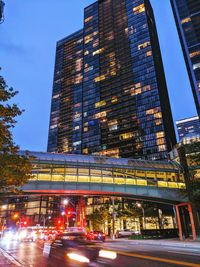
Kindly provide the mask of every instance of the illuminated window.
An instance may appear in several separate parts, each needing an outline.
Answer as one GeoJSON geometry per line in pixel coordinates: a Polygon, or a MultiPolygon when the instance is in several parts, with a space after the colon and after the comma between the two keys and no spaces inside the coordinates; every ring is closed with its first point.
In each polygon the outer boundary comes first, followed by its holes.
{"type": "Polygon", "coordinates": [[[166,151],[166,145],[159,145],[158,148],[159,151],[166,151]]]}
{"type": "Polygon", "coordinates": [[[95,104],[95,108],[101,107],[105,105],[106,105],[106,101],[105,100],[101,100],[103,101],[100,101],[96,103],[95,104]]]}
{"type": "Polygon", "coordinates": [[[145,7],[144,4],[140,4],[140,5],[133,8],[133,11],[135,15],[141,13],[145,11],[145,7]]]}
{"type": "Polygon", "coordinates": [[[191,21],[191,18],[189,17],[186,18],[181,20],[181,24],[187,23],[191,21]]]}
{"type": "Polygon", "coordinates": [[[198,64],[193,64],[193,70],[200,68],[200,63],[196,63],[198,64]]]}
{"type": "Polygon", "coordinates": [[[112,103],[116,103],[118,100],[116,96],[113,96],[111,100],[112,103]]]}
{"type": "Polygon", "coordinates": [[[133,133],[131,132],[127,132],[129,133],[120,134],[119,137],[120,140],[124,140],[129,139],[133,137],[133,133]]]}
{"type": "Polygon", "coordinates": [[[80,128],[79,124],[78,126],[75,126],[74,130],[79,130],[80,128]]]}
{"type": "Polygon", "coordinates": [[[99,54],[104,51],[104,48],[100,48],[102,49],[99,49],[93,52],[93,56],[99,54]]]}
{"type": "Polygon", "coordinates": [[[88,131],[88,127],[84,127],[84,132],[87,132],[88,131]]]}
{"type": "Polygon", "coordinates": [[[164,136],[164,132],[157,132],[156,135],[157,140],[159,138],[165,137],[164,136]]]}
{"type": "Polygon", "coordinates": [[[137,88],[141,88],[141,83],[137,83],[136,85],[135,83],[133,89],[137,88]]]}
{"type": "Polygon", "coordinates": [[[163,138],[159,138],[161,139],[157,139],[156,143],[158,144],[156,145],[161,145],[165,144],[165,139],[163,138]]]}
{"type": "Polygon", "coordinates": [[[142,44],[138,45],[138,50],[144,49],[145,48],[149,46],[150,44],[149,40],[148,42],[146,42],[142,44]]]}
{"type": "Polygon", "coordinates": [[[162,118],[162,113],[160,112],[156,113],[155,112],[154,117],[155,119],[159,119],[162,118]]]}
{"type": "Polygon", "coordinates": [[[77,74],[79,75],[76,75],[74,83],[77,84],[81,83],[82,81],[83,76],[81,74],[77,74]]]}
{"type": "Polygon", "coordinates": [[[87,49],[84,53],[84,55],[88,55],[89,53],[89,51],[87,49]]]}
{"type": "Polygon", "coordinates": [[[146,115],[150,115],[154,114],[154,109],[148,109],[150,110],[146,110],[146,115]]]}
{"type": "Polygon", "coordinates": [[[119,148],[114,148],[112,149],[104,150],[98,153],[99,155],[111,157],[119,157],[119,148]]]}
{"type": "Polygon", "coordinates": [[[147,85],[143,87],[144,92],[151,90],[151,86],[149,85],[147,85]]]}
{"type": "Polygon", "coordinates": [[[146,110],[146,115],[150,115],[155,114],[153,115],[157,118],[160,118],[160,115],[158,115],[162,113],[159,113],[159,108],[155,108],[153,109],[146,110]]]}
{"type": "Polygon", "coordinates": [[[200,55],[200,51],[196,51],[191,53],[190,54],[190,58],[192,58],[196,56],[200,55]]]}
{"type": "Polygon", "coordinates": [[[54,95],[53,98],[54,99],[56,99],[60,97],[60,94],[56,94],[58,95],[54,95]]]}
{"type": "Polygon", "coordinates": [[[77,146],[81,144],[81,141],[76,141],[78,142],[74,142],[73,145],[73,146],[77,146]]]}
{"type": "Polygon", "coordinates": [[[105,75],[101,75],[101,76],[95,78],[94,80],[95,82],[99,82],[103,80],[105,80],[106,76],[105,78],[105,75]]]}
{"type": "Polygon", "coordinates": [[[89,67],[84,69],[84,71],[85,73],[89,71],[93,70],[93,66],[91,66],[89,67]]]}
{"type": "Polygon", "coordinates": [[[76,72],[80,72],[82,67],[82,59],[80,59],[76,60],[76,61],[75,65],[76,63],[75,68],[76,72]]]}
{"type": "Polygon", "coordinates": [[[84,148],[86,149],[83,149],[83,154],[88,154],[88,148],[84,148]]]}
{"type": "Polygon", "coordinates": [[[155,121],[155,125],[157,125],[157,126],[162,124],[162,119],[158,119],[156,120],[155,121]]]}
{"type": "Polygon", "coordinates": [[[100,112],[96,114],[95,114],[94,118],[96,119],[100,118],[105,117],[107,116],[107,112],[105,111],[101,112],[100,112]]]}
{"type": "Polygon", "coordinates": [[[85,40],[84,38],[85,44],[86,44],[92,41],[93,39],[93,38],[92,34],[85,36],[85,40]]]}
{"type": "Polygon", "coordinates": [[[113,120],[108,122],[109,131],[116,130],[118,129],[118,124],[117,120],[113,120]]]}
{"type": "Polygon", "coordinates": [[[146,57],[152,56],[152,51],[147,51],[146,53],[146,57]]]}
{"type": "Polygon", "coordinates": [[[92,20],[93,18],[93,16],[89,16],[91,17],[87,17],[84,21],[86,23],[92,20]]]}
{"type": "Polygon", "coordinates": [[[140,94],[141,92],[142,94],[142,89],[141,88],[135,89],[132,88],[130,92],[131,92],[131,96],[140,94]]]}

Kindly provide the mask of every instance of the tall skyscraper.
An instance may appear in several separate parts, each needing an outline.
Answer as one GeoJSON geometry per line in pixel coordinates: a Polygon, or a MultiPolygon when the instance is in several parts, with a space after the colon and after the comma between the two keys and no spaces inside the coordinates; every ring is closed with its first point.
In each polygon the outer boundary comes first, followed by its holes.
{"type": "Polygon", "coordinates": [[[83,30],[76,33],[58,42],[57,48],[54,81],[48,147],[48,152],[55,152],[78,153],[122,157],[156,159],[166,158],[167,154],[176,142],[175,134],[160,50],[153,12],[149,0],[100,0],[85,8],[83,30]]]}
{"type": "Polygon", "coordinates": [[[193,117],[192,117],[180,120],[176,122],[176,124],[178,132],[179,137],[179,141],[182,141],[186,143],[191,141],[194,140],[199,140],[200,138],[200,124],[199,117],[197,116],[193,117]]]}
{"type": "Polygon", "coordinates": [[[200,0],[171,0],[171,2],[180,39],[187,68],[193,93],[194,99],[196,104],[197,112],[200,117],[200,0]]]}

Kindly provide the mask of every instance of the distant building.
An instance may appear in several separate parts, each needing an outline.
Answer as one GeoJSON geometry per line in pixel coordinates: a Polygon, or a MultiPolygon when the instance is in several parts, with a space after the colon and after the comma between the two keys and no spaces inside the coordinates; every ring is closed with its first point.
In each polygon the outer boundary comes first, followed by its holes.
{"type": "Polygon", "coordinates": [[[85,8],[84,15],[84,28],[57,43],[56,57],[48,146],[48,152],[58,152],[74,154],[90,154],[103,156],[133,158],[156,159],[164,159],[175,144],[176,140],[167,89],[161,55],[153,11],[149,0],[100,0],[85,8]]]}
{"type": "Polygon", "coordinates": [[[178,31],[181,43],[186,64],[189,76],[195,102],[198,114],[200,117],[200,0],[171,0],[173,10],[178,31]]]}
{"type": "Polygon", "coordinates": [[[0,24],[3,23],[4,19],[4,9],[5,3],[1,0],[0,1],[0,24]]]}
{"type": "Polygon", "coordinates": [[[185,143],[189,143],[188,142],[200,140],[200,124],[199,117],[197,116],[189,118],[188,118],[177,121],[176,124],[178,132],[179,140],[185,143]]]}

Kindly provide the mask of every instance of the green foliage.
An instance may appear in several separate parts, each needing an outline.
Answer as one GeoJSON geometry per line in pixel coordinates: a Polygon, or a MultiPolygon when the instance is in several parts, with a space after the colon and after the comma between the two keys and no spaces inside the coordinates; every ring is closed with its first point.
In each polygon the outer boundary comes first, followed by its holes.
{"type": "Polygon", "coordinates": [[[108,208],[106,207],[102,207],[95,209],[93,213],[89,215],[87,215],[87,220],[89,220],[91,221],[93,226],[93,230],[103,230],[103,227],[105,223],[106,222],[111,220],[111,215],[108,208]]]}
{"type": "Polygon", "coordinates": [[[127,203],[129,204],[125,204],[124,207],[120,205],[118,206],[117,215],[118,218],[123,220],[127,220],[129,218],[133,218],[137,217],[142,216],[141,214],[141,210],[136,207],[135,204],[136,203],[127,203]]]}
{"type": "Polygon", "coordinates": [[[3,77],[0,75],[0,196],[4,195],[8,193],[14,193],[18,192],[18,187],[22,185],[27,182],[27,181],[31,176],[31,165],[26,157],[18,155],[19,147],[14,143],[12,135],[12,130],[16,123],[16,117],[20,115],[23,111],[19,109],[19,107],[15,104],[11,104],[7,103],[19,92],[13,90],[13,88],[9,88],[6,83],[3,77]]]}
{"type": "Polygon", "coordinates": [[[192,201],[194,202],[198,210],[200,211],[200,177],[198,177],[198,172],[200,172],[200,142],[195,142],[188,144],[184,145],[186,155],[187,159],[190,177],[190,193],[192,201]]]}

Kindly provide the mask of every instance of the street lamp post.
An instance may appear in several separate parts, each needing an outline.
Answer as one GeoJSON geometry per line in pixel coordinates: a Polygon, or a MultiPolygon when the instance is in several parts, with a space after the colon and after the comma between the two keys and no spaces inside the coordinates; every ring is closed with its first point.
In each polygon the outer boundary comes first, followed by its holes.
{"type": "Polygon", "coordinates": [[[146,222],[145,211],[141,204],[142,203],[136,203],[136,206],[142,210],[143,218],[143,226],[145,230],[146,228],[146,222]]]}
{"type": "MultiPolygon", "coordinates": [[[[64,207],[68,205],[70,203],[75,209],[76,214],[74,215],[76,215],[75,218],[75,226],[77,226],[77,207],[73,204],[75,203],[73,203],[68,199],[67,198],[63,200],[63,203],[64,207]]],[[[68,214],[66,215],[67,223],[67,228],[68,226],[68,214]]]]}

